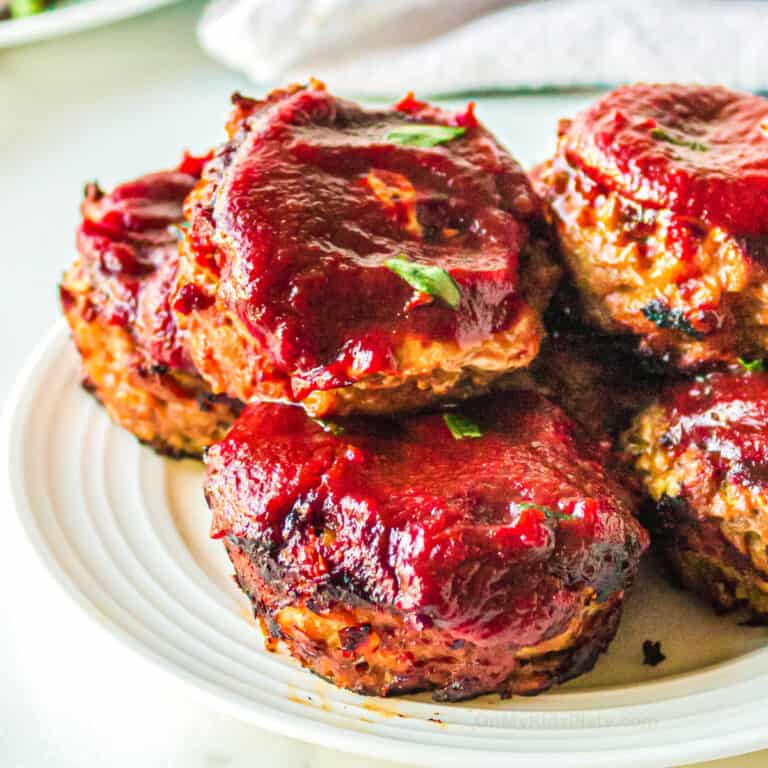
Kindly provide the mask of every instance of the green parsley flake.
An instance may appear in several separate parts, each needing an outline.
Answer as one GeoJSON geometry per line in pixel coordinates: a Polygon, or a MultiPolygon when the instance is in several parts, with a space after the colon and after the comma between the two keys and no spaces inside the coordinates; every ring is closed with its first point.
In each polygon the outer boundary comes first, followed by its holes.
{"type": "Polygon", "coordinates": [[[390,142],[401,145],[429,148],[453,140],[462,136],[466,133],[466,128],[462,127],[413,123],[404,125],[389,133],[386,138],[390,142]]]}
{"type": "Polygon", "coordinates": [[[443,418],[446,425],[455,439],[459,440],[467,438],[481,438],[483,434],[478,425],[469,419],[457,413],[445,413],[443,418]]]}
{"type": "Polygon", "coordinates": [[[702,340],[702,334],[695,329],[680,309],[672,309],[659,300],[654,300],[641,309],[642,314],[659,328],[673,330],[677,331],[697,340],[702,340]]]}
{"type": "Polygon", "coordinates": [[[191,227],[191,223],[184,219],[183,221],[169,225],[168,230],[169,234],[179,240],[183,240],[184,238],[185,232],[189,231],[191,227]]]}
{"type": "Polygon", "coordinates": [[[416,290],[439,298],[454,310],[458,309],[461,297],[459,286],[447,271],[441,268],[412,262],[402,255],[386,261],[385,266],[404,280],[416,290]]]}
{"type": "Polygon", "coordinates": [[[708,147],[702,143],[694,141],[690,141],[673,136],[664,130],[659,128],[656,128],[651,131],[651,138],[681,147],[686,147],[695,151],[705,152],[708,151],[708,147]]]}
{"type": "Polygon", "coordinates": [[[567,519],[571,519],[571,516],[566,514],[542,505],[531,503],[516,503],[515,506],[518,511],[523,511],[533,509],[540,511],[547,519],[558,520],[567,519]]]}
{"type": "Polygon", "coordinates": [[[748,361],[740,357],[738,359],[739,363],[745,371],[752,373],[753,372],[762,372],[764,369],[763,361],[761,359],[757,359],[752,361],[748,361]]]}
{"type": "Polygon", "coordinates": [[[343,427],[337,423],[317,418],[312,419],[325,431],[335,436],[339,436],[345,433],[344,427],[343,427]]]}

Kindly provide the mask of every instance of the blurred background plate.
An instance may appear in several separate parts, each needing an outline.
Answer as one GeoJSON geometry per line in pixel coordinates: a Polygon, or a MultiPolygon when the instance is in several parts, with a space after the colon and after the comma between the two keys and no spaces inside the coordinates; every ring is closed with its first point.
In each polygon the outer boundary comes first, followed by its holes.
{"type": "MultiPolygon", "coordinates": [[[[15,506],[32,547],[54,581],[101,627],[192,693],[225,712],[287,736],[374,757],[445,766],[548,766],[567,767],[664,766],[744,752],[767,745],[768,659],[764,628],[739,626],[735,617],[716,617],[706,606],[668,585],[647,566],[628,602],[617,639],[592,672],[542,697],[501,700],[495,695],[453,705],[432,702],[426,694],[386,700],[362,697],[334,687],[307,672],[282,653],[268,653],[245,600],[232,583],[231,569],[221,544],[207,538],[210,517],[201,492],[202,464],[163,460],[111,423],[103,410],[79,386],[78,360],[61,321],[22,372],[9,406],[5,449],[15,506]],[[659,640],[668,660],[656,667],[643,666],[641,648],[644,639],[659,640]]],[[[154,685],[149,684],[143,696],[151,699],[154,685]]]]}
{"type": "Polygon", "coordinates": [[[25,18],[0,22],[0,47],[7,47],[37,41],[104,24],[177,2],[178,0],[64,0],[51,9],[36,15],[25,18]]]}

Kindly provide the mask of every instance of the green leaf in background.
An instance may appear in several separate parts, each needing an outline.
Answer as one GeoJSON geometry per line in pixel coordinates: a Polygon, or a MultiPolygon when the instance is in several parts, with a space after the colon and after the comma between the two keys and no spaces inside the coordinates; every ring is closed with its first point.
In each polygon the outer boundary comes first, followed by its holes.
{"type": "Polygon", "coordinates": [[[21,18],[37,14],[45,10],[50,4],[49,0],[10,0],[9,6],[11,18],[21,18]]]}
{"type": "Polygon", "coordinates": [[[386,261],[384,265],[418,291],[437,297],[443,301],[454,310],[458,309],[461,297],[459,286],[447,271],[438,267],[420,264],[409,260],[402,255],[386,261]]]}
{"type": "Polygon", "coordinates": [[[468,438],[481,438],[483,434],[478,425],[469,419],[457,413],[447,413],[443,415],[444,421],[454,438],[458,440],[468,438]]]}
{"type": "Polygon", "coordinates": [[[386,135],[387,140],[393,143],[407,146],[430,147],[453,140],[464,135],[467,130],[463,127],[432,125],[415,123],[402,126],[386,135]]]}

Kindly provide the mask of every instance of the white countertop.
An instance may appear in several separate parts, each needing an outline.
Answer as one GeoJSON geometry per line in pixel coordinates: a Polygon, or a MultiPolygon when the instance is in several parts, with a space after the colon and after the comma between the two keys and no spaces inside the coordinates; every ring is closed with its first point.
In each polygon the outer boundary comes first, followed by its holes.
{"type": "MultiPolygon", "coordinates": [[[[73,236],[83,182],[95,177],[105,185],[175,163],[183,147],[201,151],[220,139],[230,91],[254,91],[243,80],[207,59],[197,48],[192,29],[202,0],[192,1],[105,28],[0,53],[0,166],[2,173],[0,216],[2,282],[0,286],[0,401],[4,401],[19,367],[58,315],[56,282],[73,254],[73,236]]],[[[195,701],[89,622],[54,588],[24,542],[6,499],[1,499],[5,523],[0,544],[0,582],[5,615],[0,640],[0,765],[15,768],[174,766],[220,768],[242,766],[358,767],[361,759],[279,737],[221,715],[195,701]]],[[[481,101],[478,112],[504,139],[504,125],[514,120],[527,119],[535,137],[523,162],[540,160],[551,147],[554,130],[551,108],[554,99],[565,115],[586,101],[582,97],[534,97],[481,101]]],[[[755,768],[768,764],[768,751],[705,765],[720,768],[755,768]]],[[[394,764],[365,760],[370,768],[394,764]]]]}

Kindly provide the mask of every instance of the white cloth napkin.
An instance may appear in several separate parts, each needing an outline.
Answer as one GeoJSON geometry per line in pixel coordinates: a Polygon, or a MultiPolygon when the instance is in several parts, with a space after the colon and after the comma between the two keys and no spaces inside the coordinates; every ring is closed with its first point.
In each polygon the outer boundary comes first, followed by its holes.
{"type": "Polygon", "coordinates": [[[744,90],[768,90],[768,2],[761,0],[534,0],[528,2],[496,0],[214,0],[205,11],[198,28],[201,44],[212,56],[264,84],[304,81],[311,75],[325,80],[332,89],[365,96],[397,96],[410,88],[422,95],[608,85],[631,80],[721,83],[744,90]]]}

